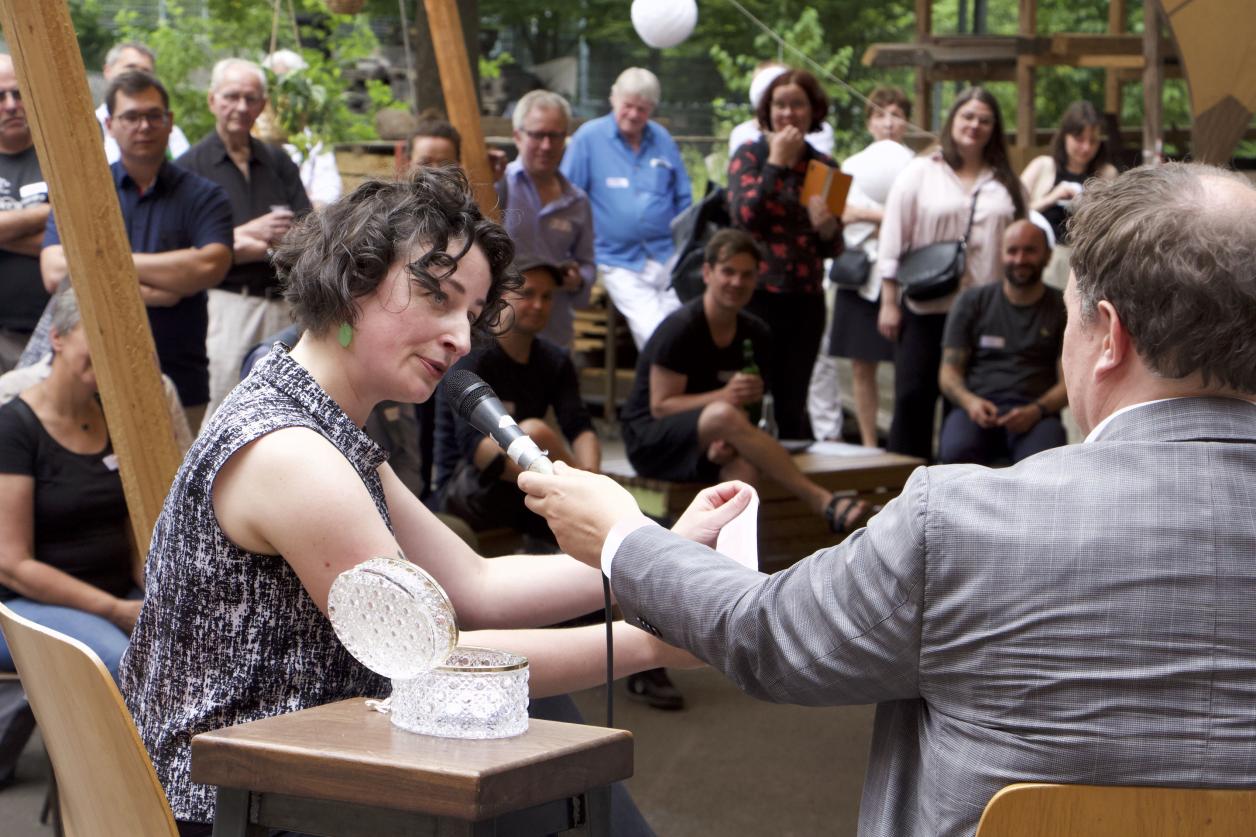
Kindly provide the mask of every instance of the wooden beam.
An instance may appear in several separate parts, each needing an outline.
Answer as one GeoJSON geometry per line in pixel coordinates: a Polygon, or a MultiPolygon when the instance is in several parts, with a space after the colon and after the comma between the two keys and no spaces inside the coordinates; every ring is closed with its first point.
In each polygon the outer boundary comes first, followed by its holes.
{"type": "Polygon", "coordinates": [[[79,304],[113,447],[118,459],[131,522],[140,556],[146,555],[152,529],[181,460],[158,371],[156,353],[113,182],[106,161],[78,44],[65,0],[0,0],[0,21],[12,54],[43,175],[49,186],[50,197],[79,304]]]}
{"type": "MultiPolygon", "coordinates": [[[[913,119],[916,125],[927,130],[931,130],[932,98],[932,84],[923,68],[916,71],[915,95],[913,119]]],[[[915,0],[915,38],[918,43],[924,43],[932,37],[932,0],[915,0]]]]}
{"type": "Polygon", "coordinates": [[[465,45],[461,20],[454,0],[424,0],[449,120],[462,135],[462,163],[469,176],[481,211],[495,220],[499,220],[498,201],[486,154],[486,148],[480,120],[478,97],[470,67],[468,52],[465,45]]]}
{"type": "MultiPolygon", "coordinates": [[[[1108,69],[1105,73],[1105,112],[1119,115],[1121,108],[1121,81],[1119,73],[1114,69],[1108,69]]],[[[1123,35],[1126,30],[1127,9],[1126,0],[1109,0],[1108,35],[1123,35]]]]}
{"type": "Polygon", "coordinates": [[[1154,163],[1158,161],[1162,148],[1163,83],[1162,16],[1159,0],[1144,0],[1144,57],[1145,63],[1143,75],[1144,110],[1143,133],[1143,163],[1154,163]]]}
{"type": "MultiPolygon", "coordinates": [[[[1035,74],[1032,56],[1020,54],[1016,60],[1017,113],[1017,144],[1022,158],[1027,158],[1032,147],[1035,125],[1035,74]]],[[[1035,38],[1037,30],[1037,0],[1019,0],[1018,17],[1018,33],[1023,39],[1035,38]]]]}

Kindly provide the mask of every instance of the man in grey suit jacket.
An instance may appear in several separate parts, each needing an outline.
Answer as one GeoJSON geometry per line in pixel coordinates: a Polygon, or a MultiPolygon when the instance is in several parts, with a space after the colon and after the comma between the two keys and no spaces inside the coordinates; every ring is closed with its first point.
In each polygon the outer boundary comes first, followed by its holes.
{"type": "Polygon", "coordinates": [[[746,487],[731,483],[705,491],[675,527],[697,544],[645,521],[630,498],[605,478],[562,469],[554,476],[525,475],[519,482],[570,553],[591,564],[601,560],[627,619],[708,661],[756,697],[800,704],[879,703],[860,815],[860,835],[972,835],[985,804],[1000,787],[1015,781],[1225,787],[1256,787],[1256,375],[1256,193],[1241,177],[1205,166],[1176,164],[1132,171],[1111,182],[1089,185],[1075,216],[1063,363],[1071,404],[1087,443],[1049,450],[1002,471],[967,465],[921,468],[867,528],[771,577],[747,570],[703,546],[749,500],[746,487]]]}

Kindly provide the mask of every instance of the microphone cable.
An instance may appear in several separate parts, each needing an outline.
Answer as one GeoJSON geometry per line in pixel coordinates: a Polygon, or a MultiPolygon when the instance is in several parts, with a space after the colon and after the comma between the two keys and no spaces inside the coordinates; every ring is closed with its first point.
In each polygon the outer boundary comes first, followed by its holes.
{"type": "Polygon", "coordinates": [[[607,667],[606,726],[609,728],[614,726],[613,719],[613,683],[614,679],[613,648],[612,613],[611,595],[609,578],[602,573],[602,582],[604,597],[604,607],[607,653],[606,652],[607,667]]]}

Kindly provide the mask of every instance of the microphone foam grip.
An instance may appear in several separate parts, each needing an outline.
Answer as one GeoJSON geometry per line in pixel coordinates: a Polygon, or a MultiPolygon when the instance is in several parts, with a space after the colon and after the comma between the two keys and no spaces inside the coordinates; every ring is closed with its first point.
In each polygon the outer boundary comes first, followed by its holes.
{"type": "Polygon", "coordinates": [[[475,373],[465,369],[458,369],[449,373],[442,382],[444,393],[455,413],[464,420],[468,420],[475,407],[485,398],[494,397],[493,389],[475,373]]]}

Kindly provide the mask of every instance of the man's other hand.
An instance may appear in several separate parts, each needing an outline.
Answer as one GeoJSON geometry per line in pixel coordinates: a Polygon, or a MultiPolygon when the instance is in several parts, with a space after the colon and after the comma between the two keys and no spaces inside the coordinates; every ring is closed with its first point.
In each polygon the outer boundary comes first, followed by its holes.
{"type": "Polygon", "coordinates": [[[672,532],[695,542],[714,549],[719,532],[749,505],[753,490],[748,484],[738,481],[729,481],[705,489],[698,494],[672,528],[672,532]]]}

